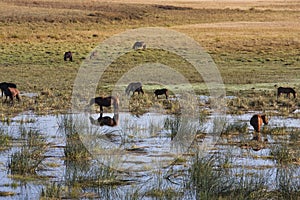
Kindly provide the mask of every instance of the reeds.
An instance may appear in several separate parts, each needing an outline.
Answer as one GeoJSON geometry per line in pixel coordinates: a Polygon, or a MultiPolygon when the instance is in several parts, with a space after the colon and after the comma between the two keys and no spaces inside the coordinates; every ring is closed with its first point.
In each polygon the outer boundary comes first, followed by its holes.
{"type": "Polygon", "coordinates": [[[24,128],[21,127],[21,136],[24,140],[24,144],[21,146],[21,150],[16,152],[12,154],[10,159],[9,162],[9,168],[12,174],[23,175],[36,175],[36,173],[41,164],[45,159],[45,152],[47,151],[48,145],[45,139],[41,134],[39,131],[33,130],[32,129],[28,130],[24,128]]]}
{"type": "Polygon", "coordinates": [[[270,156],[274,157],[273,158],[279,165],[283,165],[291,163],[296,161],[296,156],[295,158],[294,152],[292,152],[290,148],[286,145],[274,145],[270,150],[270,156]]]}
{"type": "Polygon", "coordinates": [[[64,152],[66,159],[71,160],[83,160],[90,159],[91,155],[88,151],[85,146],[82,142],[80,138],[80,134],[84,134],[84,125],[82,121],[80,123],[80,119],[74,118],[74,116],[72,115],[63,115],[58,122],[60,129],[64,132],[66,139],[66,145],[64,149],[64,152]]]}
{"type": "Polygon", "coordinates": [[[234,171],[223,167],[230,165],[229,160],[227,159],[222,159],[223,155],[219,154],[210,155],[206,155],[198,153],[192,160],[192,163],[189,169],[188,178],[186,186],[191,190],[192,198],[197,199],[262,199],[266,198],[267,194],[266,190],[267,186],[267,179],[263,175],[250,177],[245,174],[247,173],[242,173],[237,177],[234,171]]]}
{"type": "Polygon", "coordinates": [[[5,130],[1,127],[0,128],[0,151],[7,149],[12,139],[12,137],[7,134],[5,130]]]}

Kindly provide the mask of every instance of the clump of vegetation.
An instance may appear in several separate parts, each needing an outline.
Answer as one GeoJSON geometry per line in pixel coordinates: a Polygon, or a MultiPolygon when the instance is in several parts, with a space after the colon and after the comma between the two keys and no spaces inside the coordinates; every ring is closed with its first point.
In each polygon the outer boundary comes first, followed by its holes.
{"type": "Polygon", "coordinates": [[[0,151],[3,150],[7,149],[9,144],[10,144],[10,143],[12,139],[12,137],[8,135],[4,129],[0,127],[0,151]]]}
{"type": "Polygon", "coordinates": [[[270,151],[270,156],[272,156],[275,161],[279,164],[286,164],[291,163],[296,161],[297,159],[294,154],[287,145],[276,145],[272,147],[270,151]]]}
{"type": "Polygon", "coordinates": [[[291,166],[284,168],[280,168],[277,170],[276,177],[276,181],[277,189],[274,193],[281,199],[287,199],[296,200],[299,198],[300,194],[300,185],[297,177],[295,177],[295,173],[298,168],[299,167],[291,166]]]}
{"type": "Polygon", "coordinates": [[[63,115],[58,123],[59,123],[59,127],[64,131],[66,138],[66,145],[64,149],[64,152],[66,159],[71,160],[84,160],[92,158],[90,154],[82,142],[79,134],[83,134],[83,124],[79,123],[72,115],[63,115]]]}
{"type": "Polygon", "coordinates": [[[180,199],[182,198],[180,193],[175,190],[176,189],[171,188],[163,189],[159,188],[156,188],[152,189],[146,192],[145,195],[146,196],[158,199],[180,199]]]}
{"type": "Polygon", "coordinates": [[[198,154],[193,158],[191,166],[189,169],[189,180],[191,181],[186,184],[191,190],[193,195],[194,194],[193,198],[198,199],[256,199],[265,198],[267,194],[264,188],[267,188],[267,183],[263,176],[253,177],[249,177],[244,173],[240,174],[239,178],[238,178],[232,174],[234,172],[222,167],[228,165],[228,159],[221,159],[218,157],[222,155],[209,155],[205,156],[198,154]]]}
{"type": "Polygon", "coordinates": [[[45,139],[41,134],[39,131],[34,130],[30,129],[31,130],[25,130],[27,129],[21,127],[21,136],[25,141],[21,148],[21,150],[16,152],[12,154],[10,159],[9,162],[9,168],[12,174],[23,175],[36,175],[36,173],[38,169],[42,162],[45,158],[44,154],[47,151],[48,145],[45,139]]]}
{"type": "Polygon", "coordinates": [[[170,132],[170,136],[172,141],[177,135],[177,141],[181,143],[189,142],[189,138],[190,140],[192,136],[194,139],[196,136],[197,131],[201,128],[200,127],[196,120],[194,122],[193,120],[188,118],[181,115],[175,115],[174,118],[168,118],[166,119],[164,124],[164,128],[170,132]]]}
{"type": "Polygon", "coordinates": [[[222,136],[237,134],[240,134],[247,133],[248,129],[248,127],[247,123],[237,122],[233,122],[235,123],[226,123],[225,128],[222,130],[221,135],[222,136]]]}
{"type": "Polygon", "coordinates": [[[52,184],[49,184],[45,187],[47,188],[43,188],[41,193],[40,198],[41,200],[52,199],[61,199],[62,197],[63,191],[63,187],[59,184],[53,182],[52,184]]]}
{"type": "Polygon", "coordinates": [[[201,155],[197,154],[196,155],[193,159],[192,164],[189,170],[190,183],[189,183],[191,188],[194,188],[196,199],[216,199],[221,193],[226,191],[229,186],[228,186],[230,183],[228,179],[225,175],[225,171],[221,170],[216,170],[214,169],[217,161],[216,161],[214,157],[202,157],[201,155]]]}

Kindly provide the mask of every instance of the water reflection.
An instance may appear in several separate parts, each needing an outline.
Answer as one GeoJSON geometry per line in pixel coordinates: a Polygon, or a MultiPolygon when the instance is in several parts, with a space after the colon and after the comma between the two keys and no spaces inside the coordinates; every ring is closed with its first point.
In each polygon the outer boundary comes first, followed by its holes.
{"type": "Polygon", "coordinates": [[[119,113],[117,112],[115,112],[113,117],[112,118],[109,116],[104,116],[103,118],[103,114],[101,111],[100,116],[97,120],[93,119],[95,118],[89,117],[91,124],[95,125],[104,126],[108,126],[113,127],[118,125],[119,123],[119,113]]]}
{"type": "MultiPolygon", "coordinates": [[[[148,113],[137,118],[127,113],[103,113],[101,117],[95,115],[91,117],[81,115],[77,121],[61,116],[50,116],[24,115],[13,118],[10,124],[0,123],[1,128],[15,138],[19,145],[19,140],[24,141],[18,130],[22,121],[31,121],[23,125],[41,131],[51,145],[45,156],[45,170],[38,170],[39,175],[55,177],[46,181],[62,184],[69,190],[65,197],[69,197],[76,194],[76,190],[80,190],[79,195],[90,193],[96,194],[91,198],[112,199],[134,199],[135,192],[139,197],[149,195],[156,190],[170,188],[176,191],[176,183],[179,189],[182,185],[181,180],[186,177],[185,173],[188,168],[185,164],[190,162],[186,156],[176,160],[175,164],[164,168],[175,159],[170,152],[172,142],[170,129],[164,127],[166,119],[170,116],[153,113],[148,113]],[[129,174],[127,170],[117,171],[100,164],[102,153],[108,151],[103,139],[103,129],[108,129],[113,132],[121,129],[124,133],[124,140],[119,139],[116,141],[106,140],[114,143],[118,149],[122,146],[122,157],[106,159],[117,166],[122,161],[122,168],[131,170],[129,174]],[[75,129],[81,127],[81,122],[85,126],[86,122],[94,127],[84,138],[75,133],[81,133],[82,129],[75,129]],[[99,157],[92,158],[84,148],[83,142],[94,146],[95,154],[98,153],[99,157]],[[106,124],[100,126],[98,119],[115,123],[114,127],[106,124]],[[168,183],[170,177],[175,177],[174,184],[168,183]],[[125,179],[136,183],[128,186],[125,179]],[[93,129],[102,131],[94,135],[93,129]],[[156,170],[149,170],[153,165],[157,166],[156,170]],[[59,129],[63,125],[68,129],[59,129]],[[102,148],[103,152],[98,151],[102,148]],[[135,151],[141,149],[144,151],[135,151]]],[[[296,185],[297,178],[293,181],[292,177],[299,177],[299,167],[290,173],[283,171],[276,175],[277,170],[282,168],[275,166],[277,162],[265,157],[269,155],[269,149],[274,145],[282,142],[290,144],[292,134],[282,135],[266,134],[262,130],[262,135],[250,134],[233,136],[225,145],[216,145],[215,152],[229,151],[228,143],[234,140],[239,144],[252,142],[248,150],[237,147],[232,151],[233,162],[227,165],[233,167],[231,175],[240,174],[242,169],[248,174],[253,173],[259,173],[266,178],[267,171],[272,170],[272,176],[266,184],[272,189],[283,187],[278,183],[288,183],[287,186],[296,185]],[[270,145],[264,149],[261,145],[270,145]],[[253,147],[261,151],[254,151],[253,147]]],[[[32,181],[25,186],[21,185],[12,188],[1,186],[0,191],[14,191],[17,195],[11,198],[30,199],[38,199],[44,183],[32,181]]],[[[20,146],[13,144],[10,149],[5,152],[0,152],[0,178],[3,183],[9,185],[17,181],[8,176],[6,167],[8,155],[20,150],[20,146]]],[[[288,127],[294,126],[299,127],[299,119],[294,119],[279,117],[273,117],[269,127],[276,127],[286,122],[288,127]],[[295,123],[288,124],[287,120],[295,123]]],[[[253,131],[248,121],[253,114],[235,116],[228,115],[228,122],[239,121],[247,122],[248,128],[253,131]]],[[[296,144],[299,134],[295,130],[294,135],[296,144]]],[[[182,126],[182,129],[187,130],[189,126],[182,126]]],[[[182,125],[189,125],[185,121],[182,125]]],[[[209,129],[203,129],[204,133],[209,129]]],[[[202,143],[206,143],[205,139],[202,143]]]]}

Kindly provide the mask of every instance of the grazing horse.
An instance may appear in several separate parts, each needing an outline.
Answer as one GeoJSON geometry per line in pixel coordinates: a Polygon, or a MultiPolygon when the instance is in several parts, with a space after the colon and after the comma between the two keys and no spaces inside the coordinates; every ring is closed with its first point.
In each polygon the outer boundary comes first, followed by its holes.
{"type": "Polygon", "coordinates": [[[290,97],[290,93],[292,93],[294,98],[296,98],[296,93],[294,89],[289,87],[278,87],[277,92],[277,98],[281,96],[280,95],[283,93],[286,94],[288,98],[290,97]]]}
{"type": "Polygon", "coordinates": [[[117,97],[111,96],[107,96],[109,97],[99,97],[93,98],[91,99],[89,105],[87,106],[90,106],[96,103],[96,104],[100,106],[100,113],[103,113],[103,106],[108,107],[110,107],[112,104],[116,113],[117,112],[119,107],[119,99],[117,97]]]}
{"type": "Polygon", "coordinates": [[[255,131],[259,133],[262,125],[263,123],[267,125],[268,124],[268,120],[266,116],[267,115],[261,115],[255,114],[255,116],[254,114],[250,120],[250,123],[253,127],[255,130],[255,131]]]}
{"type": "Polygon", "coordinates": [[[127,87],[125,91],[126,95],[129,95],[132,90],[133,94],[136,92],[138,92],[139,95],[140,93],[144,94],[144,92],[142,88],[142,83],[138,82],[132,82],[134,83],[130,83],[127,87]]]}
{"type": "Polygon", "coordinates": [[[72,56],[72,52],[70,51],[66,52],[64,54],[64,61],[67,61],[67,59],[70,59],[68,60],[72,62],[73,61],[72,56]]]}
{"type": "Polygon", "coordinates": [[[158,95],[165,95],[166,99],[168,99],[168,89],[164,88],[165,89],[158,89],[154,91],[155,96],[158,98],[158,95]]]}
{"type": "Polygon", "coordinates": [[[141,41],[138,41],[134,43],[133,48],[135,50],[140,49],[144,49],[142,50],[146,49],[146,45],[145,42],[141,41]]]}
{"type": "Polygon", "coordinates": [[[119,121],[119,116],[118,112],[115,112],[113,118],[112,118],[108,116],[104,116],[103,118],[103,113],[100,113],[100,117],[96,120],[91,117],[89,118],[91,123],[92,124],[97,125],[104,126],[104,125],[113,127],[118,125],[119,121]]]}
{"type": "Polygon", "coordinates": [[[2,98],[3,96],[4,91],[8,89],[8,87],[13,88],[17,88],[16,84],[12,83],[11,83],[4,82],[0,83],[0,88],[2,92],[2,98]]]}
{"type": "Polygon", "coordinates": [[[16,97],[19,102],[21,101],[20,97],[20,93],[18,89],[17,88],[13,88],[9,87],[8,88],[4,90],[4,93],[6,97],[4,101],[5,102],[7,101],[7,97],[9,97],[12,104],[14,103],[14,97],[16,97]]]}

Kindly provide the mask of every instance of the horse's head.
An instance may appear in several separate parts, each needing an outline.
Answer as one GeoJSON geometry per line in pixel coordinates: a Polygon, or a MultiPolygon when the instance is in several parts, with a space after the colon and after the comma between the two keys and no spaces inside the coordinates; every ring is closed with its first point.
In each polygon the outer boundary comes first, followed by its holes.
{"type": "Polygon", "coordinates": [[[265,115],[261,115],[261,117],[263,121],[263,123],[267,125],[269,121],[268,120],[267,116],[265,115]]]}
{"type": "Polygon", "coordinates": [[[130,91],[128,86],[125,90],[125,94],[128,95],[129,95],[130,91]]]}

